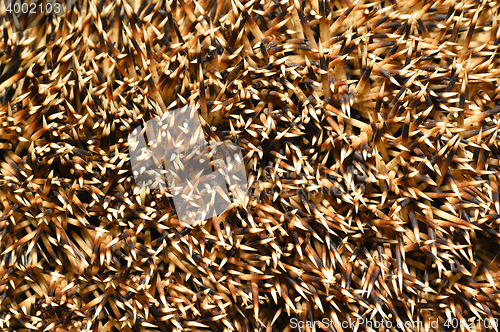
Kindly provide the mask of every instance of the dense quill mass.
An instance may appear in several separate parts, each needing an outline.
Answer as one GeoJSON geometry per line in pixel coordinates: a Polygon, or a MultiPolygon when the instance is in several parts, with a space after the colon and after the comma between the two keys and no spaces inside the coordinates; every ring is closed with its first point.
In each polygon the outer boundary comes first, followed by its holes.
{"type": "MultiPolygon", "coordinates": [[[[478,321],[500,317],[499,286],[499,137],[500,92],[498,6],[495,1],[351,1],[347,0],[273,1],[204,0],[123,1],[78,1],[67,14],[23,33],[15,33],[0,4],[0,186],[0,327],[7,330],[106,331],[291,331],[291,318],[302,322],[326,319],[339,323],[357,319],[398,322],[422,321],[428,329],[436,319],[441,324],[452,318],[478,321]],[[150,118],[186,105],[199,109],[206,136],[221,142],[237,138],[244,149],[250,192],[248,203],[194,228],[177,220],[171,199],[162,193],[137,188],[132,177],[126,135],[150,118]]],[[[371,330],[362,324],[358,331],[371,330]]]]}

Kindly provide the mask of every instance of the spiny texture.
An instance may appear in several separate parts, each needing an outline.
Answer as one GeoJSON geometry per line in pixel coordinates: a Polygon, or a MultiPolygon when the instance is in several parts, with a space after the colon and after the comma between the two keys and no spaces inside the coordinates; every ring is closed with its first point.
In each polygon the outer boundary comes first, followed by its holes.
{"type": "MultiPolygon", "coordinates": [[[[362,317],[366,321],[424,321],[424,331],[453,318],[477,321],[500,316],[499,272],[499,115],[500,109],[498,8],[496,1],[414,0],[395,1],[333,0],[291,1],[188,0],[170,1],[77,1],[66,14],[23,33],[16,33],[0,4],[0,126],[1,215],[0,220],[0,326],[8,331],[291,331],[293,318],[302,322],[327,319],[340,323],[362,317]],[[137,187],[132,176],[126,135],[150,118],[186,105],[198,108],[206,136],[222,142],[238,137],[244,151],[250,191],[246,204],[193,228],[179,222],[170,197],[137,187]]],[[[371,330],[364,324],[356,327],[360,331],[371,330]]]]}

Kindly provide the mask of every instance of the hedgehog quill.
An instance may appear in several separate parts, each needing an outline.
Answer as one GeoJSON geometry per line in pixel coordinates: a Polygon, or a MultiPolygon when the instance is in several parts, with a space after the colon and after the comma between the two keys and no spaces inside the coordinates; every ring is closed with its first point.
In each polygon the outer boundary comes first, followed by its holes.
{"type": "MultiPolygon", "coordinates": [[[[135,0],[60,2],[65,12],[36,19],[15,11],[14,1],[0,2],[0,328],[6,331],[367,331],[386,329],[393,331],[497,331],[500,317],[499,284],[500,149],[499,144],[500,115],[499,6],[496,1],[379,1],[349,0],[273,1],[135,0]],[[243,203],[194,225],[183,221],[168,189],[139,186],[132,170],[130,134],[150,120],[187,107],[195,109],[207,142],[239,142],[249,186],[243,203]]],[[[147,162],[137,172],[147,172],[147,162]]]]}

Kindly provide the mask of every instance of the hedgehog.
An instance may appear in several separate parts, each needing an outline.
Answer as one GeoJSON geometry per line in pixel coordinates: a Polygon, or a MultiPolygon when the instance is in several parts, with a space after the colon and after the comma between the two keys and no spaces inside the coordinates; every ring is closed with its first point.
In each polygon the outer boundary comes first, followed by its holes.
{"type": "MultiPolygon", "coordinates": [[[[13,1],[0,2],[0,328],[4,331],[478,331],[497,330],[500,317],[499,275],[500,97],[498,5],[497,1],[336,0],[109,0],[55,1],[65,8],[62,14],[13,12],[13,1]],[[197,224],[182,222],[167,191],[138,185],[133,173],[127,136],[150,119],[183,107],[197,110],[205,138],[215,142],[239,141],[249,187],[243,203],[197,224]]],[[[26,2],[47,7],[47,0],[26,2]]]]}

